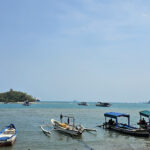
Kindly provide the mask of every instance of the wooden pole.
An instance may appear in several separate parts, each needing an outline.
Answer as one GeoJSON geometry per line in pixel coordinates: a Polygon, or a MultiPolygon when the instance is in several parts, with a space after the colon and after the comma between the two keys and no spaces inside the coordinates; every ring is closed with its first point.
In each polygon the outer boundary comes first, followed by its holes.
{"type": "Polygon", "coordinates": [[[130,115],[128,118],[128,126],[130,126],[130,115]]]}

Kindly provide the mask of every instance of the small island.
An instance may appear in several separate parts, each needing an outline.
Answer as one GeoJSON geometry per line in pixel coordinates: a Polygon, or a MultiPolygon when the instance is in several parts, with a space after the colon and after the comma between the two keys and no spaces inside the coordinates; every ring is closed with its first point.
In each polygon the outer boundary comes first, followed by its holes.
{"type": "Polygon", "coordinates": [[[23,92],[17,91],[12,90],[14,89],[10,89],[8,92],[0,93],[0,102],[8,103],[13,102],[25,102],[23,101],[35,102],[36,100],[36,99],[32,97],[33,96],[27,94],[23,92]]]}

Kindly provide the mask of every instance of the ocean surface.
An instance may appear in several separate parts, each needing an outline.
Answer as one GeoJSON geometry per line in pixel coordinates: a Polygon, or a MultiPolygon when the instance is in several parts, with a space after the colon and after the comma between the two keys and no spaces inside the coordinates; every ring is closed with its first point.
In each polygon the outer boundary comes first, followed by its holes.
{"type": "MultiPolygon", "coordinates": [[[[150,150],[150,138],[142,138],[130,136],[110,131],[95,126],[102,124],[104,121],[104,113],[113,111],[118,112],[129,113],[131,116],[131,125],[137,126],[137,122],[139,121],[139,111],[146,110],[150,110],[150,104],[134,103],[112,103],[112,107],[96,107],[94,103],[89,103],[89,106],[80,106],[73,102],[41,102],[28,106],[24,106],[20,104],[0,104],[0,129],[2,129],[10,123],[14,123],[17,129],[18,133],[16,141],[12,147],[6,147],[0,148],[2,150],[150,150]],[[54,119],[59,120],[60,113],[67,115],[73,115],[76,119],[76,124],[81,124],[88,128],[93,128],[97,129],[97,132],[84,132],[81,137],[74,138],[70,136],[60,133],[56,131],[52,131],[52,134],[49,136],[47,136],[41,131],[40,126],[42,124],[50,124],[50,119],[54,119]]],[[[127,121],[126,119],[120,120],[121,121],[127,121]]]]}

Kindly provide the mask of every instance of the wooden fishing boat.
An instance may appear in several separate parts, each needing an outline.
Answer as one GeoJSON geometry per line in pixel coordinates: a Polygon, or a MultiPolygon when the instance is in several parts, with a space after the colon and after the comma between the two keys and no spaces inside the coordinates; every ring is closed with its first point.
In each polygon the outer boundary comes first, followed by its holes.
{"type": "Polygon", "coordinates": [[[147,129],[150,133],[150,111],[146,110],[142,111],[139,112],[140,116],[140,119],[138,123],[137,124],[141,127],[139,128],[147,129]],[[144,118],[144,117],[148,118],[148,119],[147,123],[144,118]],[[143,118],[142,119],[142,117],[143,117],[143,118]]]}
{"type": "Polygon", "coordinates": [[[105,118],[105,123],[103,124],[104,128],[111,130],[112,130],[122,133],[130,135],[143,137],[147,137],[149,136],[149,132],[148,131],[144,129],[138,128],[131,126],[130,125],[130,116],[129,114],[121,113],[113,112],[109,112],[104,114],[105,118]],[[128,119],[128,124],[118,123],[118,117],[127,117],[128,119]],[[111,118],[111,120],[110,118],[108,122],[107,120],[107,117],[111,118]]]}
{"type": "Polygon", "coordinates": [[[11,124],[8,126],[0,132],[0,146],[9,146],[13,145],[14,141],[15,143],[17,133],[16,129],[14,125],[15,124],[11,124]]]}
{"type": "Polygon", "coordinates": [[[96,106],[105,107],[110,107],[112,105],[109,103],[98,102],[97,101],[96,106]]]}
{"type": "Polygon", "coordinates": [[[55,130],[68,134],[74,136],[78,136],[82,134],[84,130],[85,129],[81,126],[80,125],[78,126],[75,125],[75,121],[74,117],[70,116],[65,116],[61,114],[60,117],[60,122],[53,119],[51,119],[51,122],[55,130]],[[62,123],[62,120],[64,117],[67,118],[67,123],[62,123]],[[70,120],[72,119],[73,120],[73,124],[70,124],[70,120]]]}
{"type": "Polygon", "coordinates": [[[86,102],[82,102],[78,103],[78,105],[88,106],[88,103],[86,102]]]}

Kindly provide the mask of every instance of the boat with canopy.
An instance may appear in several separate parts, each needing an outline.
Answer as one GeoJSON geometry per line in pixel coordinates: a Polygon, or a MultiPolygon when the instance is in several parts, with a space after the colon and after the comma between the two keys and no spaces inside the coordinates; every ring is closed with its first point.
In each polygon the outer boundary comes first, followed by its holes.
{"type": "Polygon", "coordinates": [[[130,125],[130,116],[129,114],[114,112],[108,112],[104,114],[105,118],[105,123],[104,121],[103,127],[107,129],[116,131],[122,133],[130,135],[138,136],[143,137],[147,137],[149,136],[149,132],[147,130],[139,128],[134,127],[130,125]],[[128,119],[128,123],[126,124],[120,123],[118,122],[118,118],[120,118],[121,117],[126,117],[128,119]],[[108,122],[107,119],[107,118],[110,118],[108,122]]]}
{"type": "Polygon", "coordinates": [[[139,112],[140,116],[140,119],[138,123],[137,123],[141,128],[146,129],[149,131],[150,131],[150,111],[146,110],[142,111],[139,112]],[[144,118],[146,118],[144,117],[148,118],[148,122],[146,122],[144,118]],[[142,117],[143,117],[143,118],[142,119],[142,117]]]}

